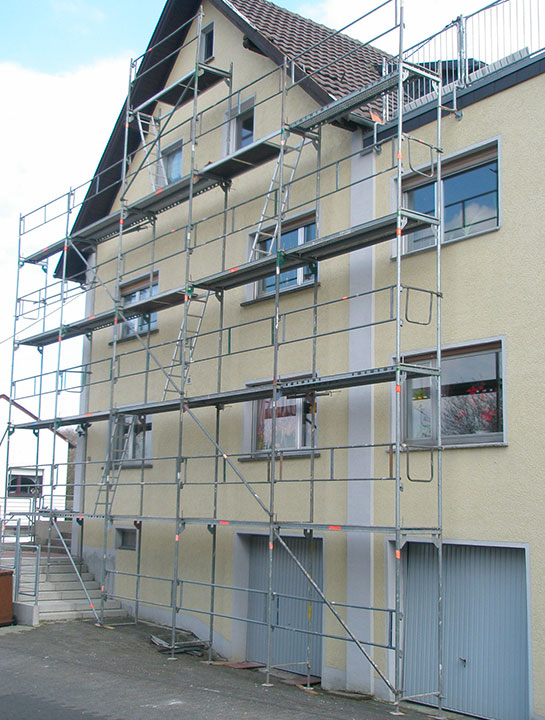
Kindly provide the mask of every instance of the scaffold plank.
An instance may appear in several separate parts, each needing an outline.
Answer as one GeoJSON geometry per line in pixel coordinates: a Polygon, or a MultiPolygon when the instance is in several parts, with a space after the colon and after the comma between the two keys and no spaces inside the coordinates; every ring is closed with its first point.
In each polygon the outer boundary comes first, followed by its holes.
{"type": "MultiPolygon", "coordinates": [[[[326,123],[331,123],[347,115],[351,112],[380,98],[382,94],[396,87],[399,80],[399,72],[395,71],[324,106],[289,125],[290,130],[294,132],[306,132],[326,123]]],[[[408,79],[409,73],[404,69],[402,76],[403,80],[408,79]]]]}
{"type": "MultiPolygon", "coordinates": [[[[398,366],[392,365],[315,378],[310,377],[278,382],[277,387],[282,396],[297,397],[333,390],[396,381],[397,369],[408,378],[437,376],[440,372],[433,367],[403,363],[398,366]]],[[[183,405],[193,409],[208,407],[218,407],[271,397],[273,393],[273,382],[205,395],[184,398],[183,405]]],[[[56,429],[63,426],[90,424],[108,419],[111,414],[107,411],[97,411],[75,416],[29,422],[15,425],[15,429],[56,429]]],[[[171,412],[180,410],[181,403],[180,398],[173,400],[123,405],[113,409],[113,414],[130,415],[150,415],[171,412]]]]}
{"type": "Polygon", "coordinates": [[[124,306],[118,310],[112,309],[66,325],[25,338],[18,340],[18,344],[42,347],[63,340],[83,335],[93,331],[114,325],[120,318],[120,312],[127,319],[143,316],[182,304],[185,300],[187,292],[185,288],[178,288],[147,298],[138,301],[129,305],[124,306]]]}
{"type": "MultiPolygon", "coordinates": [[[[286,271],[307,265],[311,262],[321,261],[389,240],[396,236],[397,214],[393,214],[367,222],[346,230],[282,251],[282,271],[286,271]]],[[[276,255],[272,254],[196,281],[195,287],[212,290],[225,290],[249,283],[258,281],[274,275],[276,268],[276,255]]],[[[403,231],[405,235],[422,230],[433,224],[437,224],[438,220],[432,216],[420,215],[411,212],[403,231]]]]}
{"type": "MultiPolygon", "coordinates": [[[[196,75],[194,69],[173,83],[165,87],[135,108],[132,113],[140,112],[152,104],[159,101],[172,106],[181,106],[193,99],[193,94],[196,75]]],[[[223,80],[230,79],[230,73],[222,70],[205,65],[199,65],[197,75],[197,88],[199,92],[203,92],[214,86],[223,80]]]]}

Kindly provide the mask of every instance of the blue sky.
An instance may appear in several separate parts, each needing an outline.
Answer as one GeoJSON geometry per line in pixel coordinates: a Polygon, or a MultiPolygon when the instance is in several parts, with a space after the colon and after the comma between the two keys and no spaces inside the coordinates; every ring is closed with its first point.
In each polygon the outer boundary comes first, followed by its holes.
{"type": "Polygon", "coordinates": [[[15,3],[5,3],[2,9],[2,20],[0,32],[0,61],[15,61],[28,68],[49,73],[61,73],[82,65],[87,65],[105,57],[136,54],[142,52],[159,17],[165,0],[147,0],[138,3],[123,0],[23,0],[15,3]]]}

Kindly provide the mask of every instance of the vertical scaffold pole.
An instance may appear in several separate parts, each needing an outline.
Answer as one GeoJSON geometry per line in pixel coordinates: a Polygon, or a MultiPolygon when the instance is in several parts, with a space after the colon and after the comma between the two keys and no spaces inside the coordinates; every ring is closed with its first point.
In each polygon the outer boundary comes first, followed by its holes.
{"type": "MultiPolygon", "coordinates": [[[[124,223],[127,216],[127,196],[128,143],[133,77],[133,73],[135,69],[135,61],[131,58],[130,65],[127,98],[125,108],[125,120],[123,150],[123,156],[121,168],[120,217],[119,223],[114,304],[115,312],[112,348],[110,387],[110,412],[108,422],[108,436],[106,440],[107,453],[104,474],[106,486],[105,491],[104,521],[103,530],[103,546],[101,576],[101,603],[100,622],[104,624],[104,614],[107,591],[107,567],[108,533],[111,520],[110,515],[110,489],[114,456],[114,447],[117,425],[114,421],[115,407],[115,387],[117,380],[117,344],[119,336],[119,327],[121,296],[121,289],[124,223]]],[[[96,492],[101,492],[99,487],[96,492]]]]}
{"type": "Polygon", "coordinates": [[[403,218],[401,210],[403,205],[403,191],[402,187],[403,165],[403,39],[404,17],[404,0],[399,0],[398,8],[399,36],[397,104],[398,102],[397,133],[397,204],[396,239],[396,294],[395,315],[396,319],[395,342],[395,363],[396,367],[395,390],[395,530],[395,676],[394,680],[396,712],[399,712],[399,705],[402,694],[401,681],[402,659],[401,636],[401,551],[402,547],[401,524],[401,477],[400,468],[401,436],[401,386],[402,380],[400,368],[401,360],[401,265],[403,218]]]}
{"type": "Polygon", "coordinates": [[[438,565],[437,645],[438,659],[437,668],[438,684],[438,717],[443,717],[443,644],[444,638],[443,615],[443,549],[442,472],[442,430],[441,426],[442,344],[442,326],[441,322],[442,302],[442,266],[441,261],[442,245],[444,237],[443,205],[442,168],[442,84],[443,70],[441,62],[439,68],[437,120],[437,201],[436,213],[439,221],[436,244],[436,284],[437,294],[436,327],[437,365],[438,375],[436,381],[437,385],[436,396],[437,473],[437,513],[438,535],[437,543],[438,565]]]}
{"type": "MultiPolygon", "coordinates": [[[[273,364],[271,430],[271,453],[269,491],[269,540],[268,563],[267,630],[267,650],[266,685],[270,685],[272,649],[273,614],[273,566],[275,535],[274,530],[275,508],[276,459],[277,451],[277,405],[280,395],[278,390],[279,368],[280,278],[282,253],[281,248],[282,226],[282,209],[283,203],[278,202],[278,213],[276,243],[276,261],[274,307],[273,350],[273,364]]],[[[279,154],[278,198],[282,197],[284,180],[283,173],[285,147],[287,139],[286,134],[285,112],[286,98],[287,58],[285,58],[280,69],[281,77],[281,138],[279,154]]]]}
{"type": "Polygon", "coordinates": [[[183,328],[181,340],[181,367],[178,453],[176,464],[176,527],[174,553],[173,591],[172,604],[171,653],[170,657],[174,659],[174,652],[177,612],[177,592],[179,581],[180,565],[180,538],[183,527],[181,516],[182,509],[181,496],[182,483],[181,478],[181,466],[184,461],[182,456],[183,448],[184,400],[185,396],[186,364],[190,358],[186,357],[188,309],[190,301],[189,286],[190,270],[191,266],[193,209],[193,201],[196,161],[198,97],[199,63],[202,32],[203,9],[201,4],[197,18],[196,38],[197,36],[194,70],[192,113],[190,127],[190,142],[191,146],[190,165],[190,175],[187,224],[185,236],[185,299],[183,311],[183,328]]]}

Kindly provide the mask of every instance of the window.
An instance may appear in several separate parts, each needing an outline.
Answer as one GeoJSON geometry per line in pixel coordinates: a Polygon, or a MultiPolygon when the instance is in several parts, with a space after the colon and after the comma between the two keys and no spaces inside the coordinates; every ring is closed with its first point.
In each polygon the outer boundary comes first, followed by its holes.
{"type": "Polygon", "coordinates": [[[212,59],[214,55],[214,28],[213,23],[202,29],[200,51],[200,62],[204,63],[212,59]]]}
{"type": "Polygon", "coordinates": [[[125,464],[140,461],[151,458],[152,452],[152,426],[151,417],[142,415],[137,415],[133,416],[119,416],[116,427],[113,442],[112,455],[114,463],[118,464],[125,464]]]}
{"type": "Polygon", "coordinates": [[[136,550],[137,546],[137,532],[135,528],[118,528],[116,530],[115,546],[117,549],[136,550]]]}
{"type": "MultiPolygon", "coordinates": [[[[490,344],[443,351],[442,360],[441,397],[441,425],[444,444],[461,444],[503,442],[503,394],[501,346],[499,342],[490,344]]],[[[436,406],[436,390],[430,378],[409,379],[405,384],[405,441],[410,445],[433,443],[436,439],[434,435],[436,406]]],[[[434,355],[405,357],[405,362],[423,365],[434,365],[435,359],[434,355]]]]}
{"type": "MultiPolygon", "coordinates": [[[[280,250],[286,250],[311,241],[315,239],[316,235],[316,225],[314,220],[301,225],[284,228],[280,240],[280,250]]],[[[302,285],[313,281],[314,275],[311,265],[303,267],[289,270],[280,274],[279,282],[280,286],[280,290],[302,285]]],[[[258,288],[258,294],[263,295],[275,292],[275,277],[271,276],[261,281],[258,288]]],[[[264,254],[270,251],[272,240],[268,238],[260,243],[260,249],[264,254]]]]}
{"type": "MultiPolygon", "coordinates": [[[[311,439],[313,400],[312,396],[305,398],[289,398],[282,396],[277,399],[276,442],[276,448],[283,450],[293,450],[309,448],[311,439]]],[[[265,452],[271,449],[272,433],[272,420],[273,410],[271,397],[254,402],[254,439],[253,448],[254,452],[265,452]]],[[[313,410],[316,414],[316,403],[313,410]]]]}
{"type": "MultiPolygon", "coordinates": [[[[149,281],[149,276],[122,286],[121,291],[121,297],[123,306],[128,307],[136,302],[143,300],[158,293],[158,277],[156,272],[151,287],[149,281]]],[[[121,338],[130,338],[134,337],[136,333],[141,334],[145,334],[150,330],[156,330],[158,326],[157,317],[157,313],[155,312],[147,316],[143,315],[129,319],[121,324],[121,338]]]]}
{"type": "MultiPolygon", "coordinates": [[[[453,162],[444,164],[442,185],[443,189],[444,242],[448,242],[486,231],[496,229],[499,224],[498,171],[497,148],[495,144],[477,155],[462,161],[453,162]]],[[[433,182],[421,184],[417,184],[422,178],[413,177],[404,185],[407,208],[426,214],[435,215],[437,183],[433,182]]],[[[407,236],[406,241],[406,253],[434,246],[436,237],[430,228],[407,236]]]]}
{"type": "Polygon", "coordinates": [[[34,474],[23,471],[14,470],[10,470],[8,482],[8,496],[13,497],[34,497],[41,496],[43,480],[42,473],[34,474]]]}
{"type": "Polygon", "coordinates": [[[253,143],[254,139],[254,98],[252,97],[240,102],[231,110],[230,119],[230,142],[227,150],[229,154],[241,149],[253,143]]]}
{"type": "Polygon", "coordinates": [[[180,141],[164,149],[161,154],[163,169],[166,180],[166,184],[176,182],[182,178],[182,166],[183,140],[180,141]]]}

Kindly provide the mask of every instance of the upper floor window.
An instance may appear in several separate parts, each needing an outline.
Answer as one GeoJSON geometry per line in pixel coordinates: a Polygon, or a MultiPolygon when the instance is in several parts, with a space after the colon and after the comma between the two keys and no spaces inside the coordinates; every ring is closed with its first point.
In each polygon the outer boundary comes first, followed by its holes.
{"type": "MultiPolygon", "coordinates": [[[[311,441],[312,415],[313,411],[312,404],[312,398],[289,398],[282,396],[277,399],[276,430],[276,448],[280,450],[295,450],[309,448],[311,441]]],[[[253,452],[266,452],[272,448],[272,428],[273,410],[271,397],[254,402],[254,413],[253,452]]],[[[314,415],[316,412],[316,405],[314,405],[314,415]]]]}
{"type": "Polygon", "coordinates": [[[166,183],[173,183],[182,178],[183,139],[164,149],[161,154],[162,164],[162,170],[164,173],[166,183]]]}
{"type": "MultiPolygon", "coordinates": [[[[442,355],[441,390],[441,422],[443,444],[477,444],[503,442],[503,406],[502,351],[500,341],[481,345],[445,350],[442,355]]],[[[404,387],[404,440],[410,445],[436,442],[436,417],[437,407],[436,384],[429,378],[417,378],[407,380],[404,387]]],[[[405,362],[433,366],[435,362],[435,354],[405,356],[405,362]]]]}
{"type": "Polygon", "coordinates": [[[254,142],[254,98],[252,97],[240,102],[231,110],[230,117],[230,131],[229,154],[247,146],[254,142]]]}
{"type": "Polygon", "coordinates": [[[252,143],[254,139],[254,111],[253,108],[239,115],[236,117],[235,140],[235,149],[240,149],[252,143]]]}
{"type": "MultiPolygon", "coordinates": [[[[308,221],[299,224],[283,227],[279,245],[279,250],[287,250],[311,241],[315,239],[316,235],[316,225],[314,220],[308,221]]],[[[289,270],[280,274],[279,280],[280,290],[302,285],[313,281],[314,275],[310,265],[298,268],[289,270]]],[[[275,276],[271,276],[266,278],[260,282],[258,290],[260,295],[269,294],[275,291],[275,276]]],[[[264,254],[270,251],[272,239],[265,239],[260,244],[260,249],[264,254]]]]}
{"type": "MultiPolygon", "coordinates": [[[[123,306],[129,306],[136,302],[150,297],[158,293],[158,276],[155,272],[151,286],[149,275],[143,278],[123,285],[121,289],[121,298],[123,306]]],[[[148,316],[144,315],[129,319],[121,324],[121,338],[128,338],[133,337],[137,334],[144,334],[151,330],[157,329],[158,325],[156,311],[148,316]]]]}
{"type": "Polygon", "coordinates": [[[136,416],[122,416],[118,418],[113,441],[112,457],[115,464],[123,464],[151,458],[152,450],[151,444],[152,438],[152,426],[151,417],[143,415],[136,416]]]}
{"type": "Polygon", "coordinates": [[[201,35],[200,56],[200,62],[204,63],[212,59],[214,55],[214,25],[212,23],[203,28],[201,35]]]}
{"type": "Polygon", "coordinates": [[[36,497],[42,495],[42,488],[43,478],[41,473],[36,474],[30,473],[24,471],[10,470],[8,481],[8,496],[13,497],[36,497]]]}
{"type": "MultiPolygon", "coordinates": [[[[446,162],[443,169],[442,189],[443,193],[444,242],[449,242],[494,229],[499,226],[499,208],[497,147],[495,144],[473,156],[457,161],[446,162]]],[[[432,215],[436,213],[437,182],[421,182],[422,176],[414,176],[404,183],[407,207],[419,212],[432,215]]],[[[407,236],[405,251],[410,252],[433,246],[435,242],[435,236],[430,228],[407,236]]]]}

